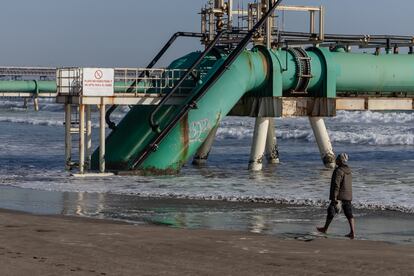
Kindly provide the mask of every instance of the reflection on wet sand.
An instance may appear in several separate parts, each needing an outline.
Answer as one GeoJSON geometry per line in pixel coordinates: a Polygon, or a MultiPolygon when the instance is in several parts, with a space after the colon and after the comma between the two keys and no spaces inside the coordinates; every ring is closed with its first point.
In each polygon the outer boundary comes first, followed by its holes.
{"type": "MultiPolygon", "coordinates": [[[[235,202],[215,201],[200,201],[180,199],[156,199],[142,198],[130,195],[119,195],[106,193],[64,192],[53,192],[32,190],[3,186],[0,190],[0,208],[4,208],[18,210],[40,214],[60,214],[119,220],[140,224],[145,223],[158,224],[176,227],[247,231],[257,233],[274,235],[287,238],[313,235],[315,226],[322,222],[325,216],[325,210],[317,207],[235,202]]],[[[414,221],[411,214],[387,211],[356,210],[356,215],[358,219],[359,238],[363,239],[380,240],[413,244],[414,228],[414,221]]],[[[330,237],[339,237],[344,236],[342,232],[347,223],[345,218],[340,217],[332,227],[330,237]]]]}

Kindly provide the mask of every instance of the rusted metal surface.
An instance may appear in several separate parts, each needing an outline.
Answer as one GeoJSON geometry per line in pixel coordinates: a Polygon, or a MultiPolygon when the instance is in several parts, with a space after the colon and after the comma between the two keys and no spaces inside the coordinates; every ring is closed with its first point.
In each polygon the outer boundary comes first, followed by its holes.
{"type": "Polygon", "coordinates": [[[182,119],[179,124],[180,124],[181,136],[182,147],[181,156],[181,161],[186,162],[188,153],[189,143],[189,129],[188,114],[186,114],[182,119]]]}

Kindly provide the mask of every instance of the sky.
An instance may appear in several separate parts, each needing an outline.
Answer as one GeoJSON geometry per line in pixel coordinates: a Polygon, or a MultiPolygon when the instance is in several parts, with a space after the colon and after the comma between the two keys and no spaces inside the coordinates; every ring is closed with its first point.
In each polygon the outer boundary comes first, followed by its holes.
{"type": "MultiPolygon", "coordinates": [[[[70,0],[1,0],[0,16],[1,58],[0,66],[49,66],[60,67],[64,66],[141,67],[145,66],[175,31],[200,31],[199,10],[208,0],[70,0]]],[[[324,5],[326,10],[326,33],[366,34],[398,34],[407,35],[414,34],[414,17],[412,13],[414,9],[414,1],[410,0],[387,1],[383,0],[285,0],[283,4],[324,5]]],[[[184,38],[176,44],[162,64],[199,47],[198,39],[184,38]]],[[[305,15],[285,13],[285,30],[302,30],[308,20],[305,15]]],[[[249,1],[239,0],[245,3],[249,1]]]]}

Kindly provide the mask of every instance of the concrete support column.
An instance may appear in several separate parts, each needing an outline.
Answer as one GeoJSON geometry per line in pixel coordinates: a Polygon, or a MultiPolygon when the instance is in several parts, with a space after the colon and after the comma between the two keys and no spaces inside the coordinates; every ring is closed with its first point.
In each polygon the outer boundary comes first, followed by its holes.
{"type": "Polygon", "coordinates": [[[85,165],[85,105],[80,103],[79,108],[79,173],[82,174],[84,173],[85,165]]]}
{"type": "Polygon", "coordinates": [[[91,107],[92,106],[88,105],[86,107],[86,160],[89,171],[91,167],[91,163],[92,145],[92,130],[91,111],[91,107]]]}
{"type": "Polygon", "coordinates": [[[71,130],[71,104],[65,104],[65,169],[70,171],[71,167],[71,161],[72,163],[71,156],[72,143],[71,130]]]}
{"type": "Polygon", "coordinates": [[[104,173],[105,171],[105,137],[106,139],[105,130],[106,125],[105,120],[105,116],[106,108],[102,97],[100,107],[100,137],[99,156],[99,169],[100,173],[104,173]]]}
{"type": "Polygon", "coordinates": [[[270,119],[266,117],[257,117],[255,123],[255,127],[254,131],[252,144],[250,157],[248,169],[254,171],[258,171],[262,169],[263,162],[263,158],[266,142],[270,119]]]}
{"type": "Polygon", "coordinates": [[[37,96],[36,95],[33,99],[34,106],[34,110],[37,111],[39,111],[39,100],[37,96]]]}
{"type": "Polygon", "coordinates": [[[211,130],[206,139],[199,149],[195,155],[192,163],[195,165],[202,165],[206,163],[208,159],[209,154],[217,132],[218,128],[218,125],[211,130]]]}
{"type": "Polygon", "coordinates": [[[322,160],[324,164],[327,168],[334,168],[335,166],[335,156],[324,121],[322,117],[309,117],[309,119],[315,138],[318,145],[322,160]]]}
{"type": "Polygon", "coordinates": [[[275,125],[274,118],[270,118],[269,121],[269,125],[267,134],[266,147],[266,158],[269,164],[278,164],[279,162],[279,153],[278,149],[277,140],[275,133],[275,125]]]}

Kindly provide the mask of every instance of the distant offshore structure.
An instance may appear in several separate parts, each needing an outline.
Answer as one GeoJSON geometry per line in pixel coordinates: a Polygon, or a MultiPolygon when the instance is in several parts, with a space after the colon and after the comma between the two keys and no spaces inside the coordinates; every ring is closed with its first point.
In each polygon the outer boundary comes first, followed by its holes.
{"type": "Polygon", "coordinates": [[[0,68],[0,97],[34,98],[36,106],[39,97],[52,97],[65,106],[65,145],[66,167],[69,171],[78,168],[80,175],[88,171],[151,174],[176,174],[191,157],[194,165],[206,164],[220,121],[227,115],[256,117],[255,126],[248,168],[255,171],[261,170],[265,159],[270,163],[279,163],[279,155],[273,117],[302,116],[308,117],[316,139],[324,165],[329,168],[334,167],[335,156],[323,118],[336,115],[336,110],[414,110],[414,72],[413,37],[393,35],[356,35],[324,34],[324,8],[307,6],[282,6],[281,1],[263,0],[248,4],[246,9],[235,8],[232,0],[214,0],[201,9],[201,29],[200,33],[188,32],[178,32],[174,34],[145,68],[0,68]],[[154,68],[156,64],[174,42],[181,37],[189,37],[199,39],[205,50],[201,52],[193,52],[175,60],[166,68],[154,68]],[[309,18],[306,32],[285,31],[278,13],[301,12],[309,18]],[[93,105],[98,105],[100,114],[99,127],[100,145],[92,152],[92,123],[91,114],[93,105]],[[111,115],[119,105],[128,105],[132,108],[117,125],[111,119],[111,115]],[[351,52],[356,48],[363,48],[370,53],[351,52]],[[409,50],[407,54],[398,53],[403,46],[409,50]],[[79,157],[74,156],[73,146],[78,147],[79,157]],[[112,132],[106,137],[106,124],[112,132]]]}

